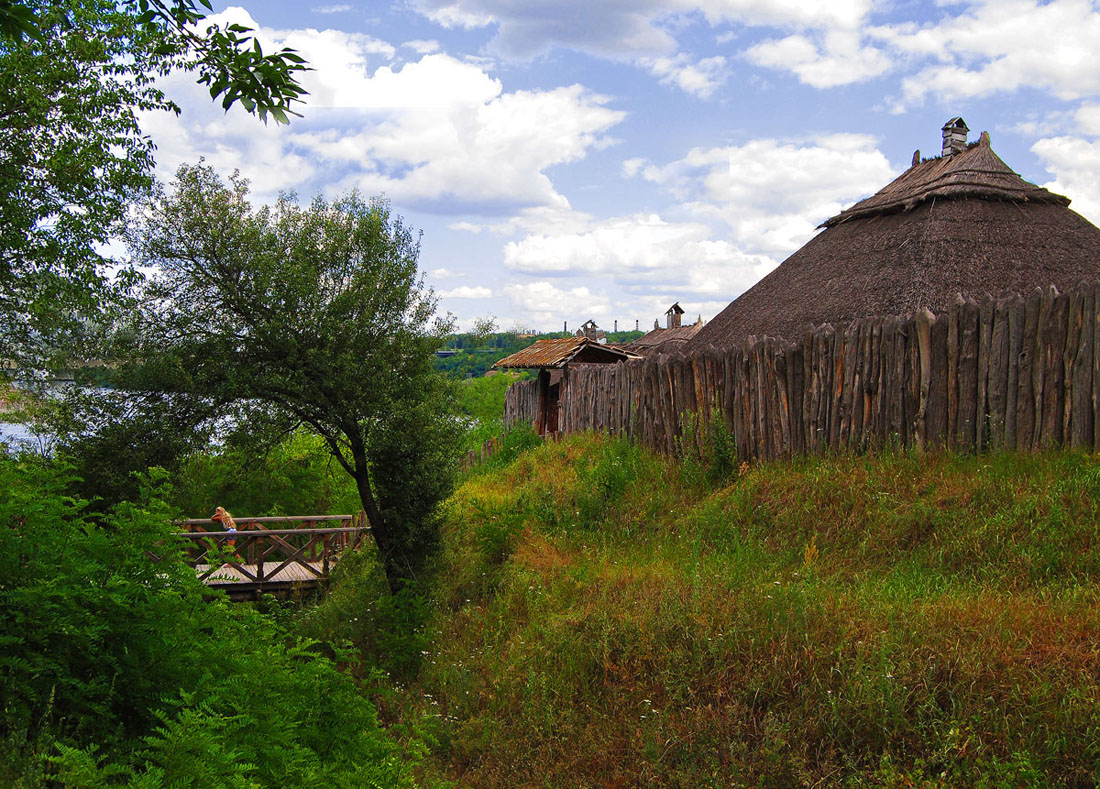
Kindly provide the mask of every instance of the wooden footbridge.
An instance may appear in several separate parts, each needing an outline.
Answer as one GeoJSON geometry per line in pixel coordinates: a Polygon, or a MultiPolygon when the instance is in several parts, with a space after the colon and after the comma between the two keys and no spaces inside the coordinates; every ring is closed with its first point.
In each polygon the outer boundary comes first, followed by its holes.
{"type": "Polygon", "coordinates": [[[344,550],[359,546],[367,530],[365,514],[353,515],[255,517],[236,519],[237,531],[225,531],[220,523],[207,519],[189,519],[178,523],[184,529],[176,534],[184,540],[186,561],[193,566],[199,579],[209,587],[226,591],[233,600],[253,599],[266,592],[276,593],[313,588],[327,583],[331,570],[344,550]]]}

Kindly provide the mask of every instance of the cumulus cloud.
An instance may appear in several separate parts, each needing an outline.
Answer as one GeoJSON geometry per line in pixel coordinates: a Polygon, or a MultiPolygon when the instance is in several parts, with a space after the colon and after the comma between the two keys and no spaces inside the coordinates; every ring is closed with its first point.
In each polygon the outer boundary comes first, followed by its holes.
{"type": "Polygon", "coordinates": [[[667,221],[656,215],[640,214],[593,222],[582,232],[552,235],[533,234],[505,246],[505,266],[524,274],[608,281],[612,292],[630,294],[633,302],[652,300],[654,304],[673,298],[733,298],[773,268],[777,262],[768,256],[743,252],[727,241],[714,239],[712,229],[703,223],[667,221]]]}
{"type": "Polygon", "coordinates": [[[568,200],[556,190],[545,170],[553,165],[579,161],[592,149],[612,144],[605,133],[626,115],[608,106],[609,100],[578,85],[542,90],[509,92],[481,66],[435,52],[406,63],[396,60],[396,47],[368,36],[329,30],[278,31],[260,27],[243,9],[232,8],[213,20],[238,22],[256,28],[267,46],[294,46],[315,68],[302,79],[311,95],[306,117],[289,127],[264,126],[240,111],[224,117],[186,76],[174,76],[171,92],[188,110],[181,119],[161,114],[143,119],[161,145],[159,160],[168,167],[203,156],[225,173],[239,167],[268,198],[272,189],[308,186],[311,179],[321,180],[334,191],[357,187],[370,194],[383,193],[404,206],[442,213],[477,213],[507,217],[527,207],[568,208],[568,200]]]}
{"type": "Polygon", "coordinates": [[[442,298],[463,299],[489,298],[493,296],[493,292],[490,288],[481,286],[468,286],[464,285],[452,289],[438,292],[438,296],[442,298]]]}
{"type": "Polygon", "coordinates": [[[966,11],[925,26],[910,24],[872,28],[869,33],[902,54],[935,61],[903,80],[899,109],[931,94],[947,100],[981,96],[1028,87],[1046,89],[1063,99],[1075,99],[1100,93],[1100,64],[1095,57],[1095,42],[1100,39],[1100,10],[1089,0],[1058,0],[1049,3],[1036,0],[982,0],[970,4],[966,11]]]}
{"type": "Polygon", "coordinates": [[[739,247],[750,252],[784,257],[807,241],[821,221],[838,212],[846,205],[877,190],[896,175],[883,154],[876,149],[874,139],[864,135],[838,134],[801,142],[759,138],[737,146],[692,149],[684,158],[664,165],[650,165],[640,168],[641,177],[663,186],[695,212],[727,223],[739,247]]]}
{"type": "MultiPolygon", "coordinates": [[[[342,186],[357,186],[369,192],[384,192],[399,201],[446,211],[509,214],[524,206],[569,206],[565,197],[556,191],[545,171],[549,166],[581,160],[590,149],[611,143],[602,133],[622,120],[625,114],[606,106],[608,100],[576,84],[551,90],[502,93],[498,82],[473,78],[464,93],[456,88],[463,80],[451,80],[453,89],[444,93],[451,106],[394,108],[382,118],[351,134],[339,129],[296,135],[296,142],[316,154],[333,161],[347,162],[355,170],[342,181],[342,186]]],[[[395,73],[385,70],[384,80],[393,80],[393,94],[415,96],[421,85],[429,92],[438,89],[435,74],[475,68],[443,55],[432,55],[395,73]]]]}
{"type": "Polygon", "coordinates": [[[434,40],[413,40],[404,42],[403,46],[411,49],[420,54],[429,54],[440,51],[441,48],[439,42],[434,40]]]}
{"type": "Polygon", "coordinates": [[[1052,191],[1069,196],[1072,200],[1072,208],[1095,224],[1100,224],[1100,140],[1086,140],[1078,137],[1063,136],[1041,139],[1030,148],[1043,162],[1047,170],[1054,174],[1055,179],[1042,185],[1052,191]]]}
{"type": "MultiPolygon", "coordinates": [[[[588,218],[553,230],[530,232],[504,246],[504,265],[519,276],[551,278],[563,283],[604,283],[609,293],[621,294],[635,310],[640,306],[653,309],[670,299],[705,305],[694,308],[709,315],[752,285],[811,237],[820,221],[879,188],[896,175],[870,136],[841,134],[800,141],[753,140],[737,146],[692,149],[681,159],[660,165],[636,159],[624,163],[624,176],[641,178],[662,187],[699,220],[673,221],[651,212],[601,219],[588,218]]],[[[550,283],[540,279],[540,293],[550,283]]]]}
{"type": "Polygon", "coordinates": [[[726,58],[719,56],[697,60],[682,52],[674,56],[643,59],[644,65],[656,76],[662,84],[675,85],[688,93],[704,99],[710,97],[714,92],[727,79],[726,58]]]}
{"type": "Polygon", "coordinates": [[[532,282],[506,285],[503,290],[510,303],[524,316],[527,324],[544,325],[556,320],[561,314],[572,315],[601,316],[609,314],[612,310],[612,303],[604,294],[591,292],[588,287],[561,288],[546,279],[532,282]]]}
{"type": "Polygon", "coordinates": [[[1094,103],[1088,103],[1079,107],[1075,114],[1075,120],[1077,128],[1081,133],[1093,136],[1100,136],[1100,104],[1094,103]]]}
{"type": "MultiPolygon", "coordinates": [[[[530,60],[560,46],[611,59],[631,61],[653,74],[663,84],[675,86],[701,98],[709,98],[727,78],[727,62],[724,56],[700,58],[681,50],[674,34],[683,20],[702,17],[710,24],[764,25],[839,31],[855,29],[870,11],[870,0],[844,0],[826,3],[809,3],[796,0],[639,0],[629,3],[593,3],[582,0],[568,0],[539,4],[517,4],[509,0],[413,0],[413,7],[428,18],[447,27],[473,28],[494,25],[497,31],[487,50],[505,59],[530,60]]],[[[883,57],[871,48],[851,47],[828,34],[824,53],[814,55],[814,69],[807,61],[799,65],[806,73],[827,72],[835,83],[845,73],[852,82],[852,74],[882,73],[883,57]]],[[[779,43],[771,51],[757,53],[760,59],[769,61],[782,53],[779,43]]]]}
{"type": "Polygon", "coordinates": [[[675,52],[676,43],[668,31],[669,20],[691,14],[700,14],[712,25],[727,23],[807,27],[854,28],[870,12],[871,0],[839,0],[826,3],[808,3],[800,0],[638,0],[628,3],[592,3],[585,0],[560,0],[554,3],[518,4],[510,0],[413,0],[412,6],[432,20],[447,26],[472,28],[496,24],[497,32],[492,49],[506,57],[529,58],[548,52],[553,46],[564,46],[602,56],[619,57],[647,57],[675,52]]]}
{"type": "MultiPolygon", "coordinates": [[[[1050,91],[1067,101],[1100,93],[1100,63],[1093,55],[1100,32],[1100,10],[1091,0],[962,0],[936,3],[934,22],[898,21],[898,8],[885,23],[875,24],[874,15],[885,13],[869,0],[808,3],[803,0],[639,0],[629,3],[592,3],[585,0],[560,0],[554,3],[517,4],[509,0],[412,0],[412,7],[430,19],[450,27],[494,27],[495,34],[486,51],[500,58],[527,60],[562,46],[601,57],[634,63],[665,83],[702,98],[710,98],[727,79],[729,56],[701,57],[687,50],[677,38],[680,30],[701,19],[713,27],[770,28],[780,32],[736,54],[755,65],[790,73],[805,84],[824,89],[876,79],[905,64],[910,67],[891,103],[898,112],[932,94],[946,101],[1032,87],[1050,91]]],[[[721,30],[716,38],[720,44],[734,39],[730,30],[721,30]]]]}
{"type": "Polygon", "coordinates": [[[749,48],[744,55],[749,61],[765,67],[790,70],[804,83],[817,88],[827,88],[864,81],[883,74],[893,66],[892,59],[880,49],[863,43],[860,33],[854,30],[829,30],[815,37],[802,34],[794,34],[781,39],[762,42],[749,48]]]}

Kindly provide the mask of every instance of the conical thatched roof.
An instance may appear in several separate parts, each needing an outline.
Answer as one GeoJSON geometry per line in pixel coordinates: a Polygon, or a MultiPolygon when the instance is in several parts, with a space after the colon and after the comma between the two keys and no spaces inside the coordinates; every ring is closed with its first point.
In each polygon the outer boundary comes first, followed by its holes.
{"type": "Polygon", "coordinates": [[[857,318],[906,314],[923,307],[938,313],[953,303],[958,294],[977,297],[988,292],[1016,291],[1023,293],[1053,284],[1062,290],[1100,277],[1100,230],[1068,207],[1069,199],[1027,182],[1009,168],[991,149],[987,132],[979,141],[954,154],[915,162],[913,166],[885,188],[821,224],[824,230],[721,312],[688,343],[688,350],[712,344],[723,348],[743,341],[750,335],[796,338],[811,325],[844,325],[857,318]]]}

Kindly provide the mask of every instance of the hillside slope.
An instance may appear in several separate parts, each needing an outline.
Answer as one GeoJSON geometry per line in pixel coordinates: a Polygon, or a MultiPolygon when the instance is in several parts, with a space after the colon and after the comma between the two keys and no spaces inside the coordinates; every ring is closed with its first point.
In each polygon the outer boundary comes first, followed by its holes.
{"type": "Polygon", "coordinates": [[[434,720],[437,740],[427,781],[443,778],[474,786],[703,785],[1093,785],[1100,766],[1100,468],[1097,457],[1070,454],[985,457],[893,455],[806,460],[743,469],[723,486],[706,485],[702,469],[653,456],[608,437],[582,436],[540,446],[507,466],[471,477],[450,501],[429,646],[418,679],[398,702],[397,714],[434,720]]]}

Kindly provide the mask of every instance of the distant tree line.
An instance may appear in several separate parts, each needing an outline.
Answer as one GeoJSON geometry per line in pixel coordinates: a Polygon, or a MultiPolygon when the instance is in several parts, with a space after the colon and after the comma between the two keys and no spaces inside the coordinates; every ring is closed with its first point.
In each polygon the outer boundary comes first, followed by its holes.
{"type": "MultiPolygon", "coordinates": [[[[442,352],[455,352],[451,355],[437,356],[434,368],[452,378],[463,379],[483,376],[491,369],[493,364],[503,358],[527,347],[540,339],[570,337],[572,333],[555,332],[532,334],[510,331],[481,335],[474,333],[460,333],[449,336],[442,352]]],[[[608,332],[607,343],[625,343],[641,337],[644,333],[640,331],[608,332]]]]}

